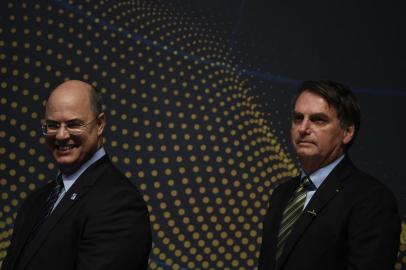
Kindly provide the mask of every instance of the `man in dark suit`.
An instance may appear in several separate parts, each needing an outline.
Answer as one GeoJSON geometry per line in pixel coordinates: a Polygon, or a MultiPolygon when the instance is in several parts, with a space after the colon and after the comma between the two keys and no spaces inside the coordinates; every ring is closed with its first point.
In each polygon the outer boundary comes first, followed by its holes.
{"type": "Polygon", "coordinates": [[[360,123],[360,108],[352,91],[342,84],[330,81],[307,81],[302,84],[294,101],[291,128],[291,140],[302,166],[301,173],[298,177],[286,181],[275,188],[270,199],[268,212],[264,220],[262,240],[258,269],[265,270],[393,270],[399,246],[400,222],[396,201],[392,193],[379,181],[356,168],[348,156],[347,151],[357,134],[360,123]]]}
{"type": "Polygon", "coordinates": [[[105,124],[105,116],[102,110],[101,97],[95,88],[85,82],[72,80],[62,83],[51,93],[46,104],[45,118],[42,126],[48,147],[59,168],[57,179],[32,193],[23,204],[18,213],[14,228],[12,241],[3,264],[3,270],[47,270],[90,269],[94,270],[111,269],[123,270],[128,269],[147,269],[148,258],[151,247],[151,234],[147,207],[136,187],[121,173],[113,166],[102,145],[103,140],[102,135],[105,124]]]}

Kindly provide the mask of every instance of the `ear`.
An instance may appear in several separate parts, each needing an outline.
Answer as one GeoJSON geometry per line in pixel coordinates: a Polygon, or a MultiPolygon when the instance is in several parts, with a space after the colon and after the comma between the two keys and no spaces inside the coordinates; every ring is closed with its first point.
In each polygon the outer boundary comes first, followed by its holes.
{"type": "Polygon", "coordinates": [[[342,139],[342,143],[345,145],[347,144],[353,139],[355,131],[355,127],[353,124],[348,126],[344,129],[344,135],[342,139]]]}
{"type": "Polygon", "coordinates": [[[105,125],[105,115],[104,113],[100,113],[98,117],[97,118],[97,124],[98,132],[98,136],[101,136],[103,132],[105,125]]]}

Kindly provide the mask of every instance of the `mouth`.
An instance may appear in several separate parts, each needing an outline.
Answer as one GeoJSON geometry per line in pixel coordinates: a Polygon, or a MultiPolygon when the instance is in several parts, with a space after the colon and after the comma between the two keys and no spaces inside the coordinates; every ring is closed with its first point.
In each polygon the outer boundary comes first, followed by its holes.
{"type": "Polygon", "coordinates": [[[74,148],[76,146],[74,145],[55,145],[56,149],[61,152],[66,152],[74,148]]]}
{"type": "Polygon", "coordinates": [[[301,141],[297,141],[296,144],[299,145],[305,145],[303,146],[308,145],[314,145],[314,142],[310,141],[299,140],[301,141]]]}

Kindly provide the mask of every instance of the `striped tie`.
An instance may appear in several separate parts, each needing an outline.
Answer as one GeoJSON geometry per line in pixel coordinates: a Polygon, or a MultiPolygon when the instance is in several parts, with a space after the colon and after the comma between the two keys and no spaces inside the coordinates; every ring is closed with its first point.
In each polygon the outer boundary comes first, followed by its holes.
{"type": "Polygon", "coordinates": [[[285,209],[283,213],[283,217],[280,225],[280,229],[278,235],[277,249],[276,258],[277,262],[282,253],[286,240],[290,233],[295,223],[298,219],[303,209],[306,198],[306,194],[307,192],[306,188],[310,185],[311,181],[309,177],[305,176],[298,187],[294,192],[285,209]]]}
{"type": "Polygon", "coordinates": [[[27,243],[29,243],[33,238],[36,234],[39,229],[47,218],[52,212],[54,205],[56,202],[63,189],[63,181],[62,176],[60,173],[58,177],[54,182],[53,180],[53,186],[48,196],[45,204],[43,209],[38,217],[37,221],[33,227],[27,239],[27,243]]]}

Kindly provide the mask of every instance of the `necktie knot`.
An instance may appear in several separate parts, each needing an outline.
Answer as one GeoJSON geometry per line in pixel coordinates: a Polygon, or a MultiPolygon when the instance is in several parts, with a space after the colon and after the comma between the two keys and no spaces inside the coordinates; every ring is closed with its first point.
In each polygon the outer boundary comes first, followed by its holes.
{"type": "Polygon", "coordinates": [[[62,174],[59,174],[57,178],[54,182],[54,185],[47,199],[46,205],[45,210],[46,208],[45,214],[45,218],[49,216],[51,213],[57,200],[58,200],[59,196],[61,193],[64,187],[63,182],[62,174]]]}
{"type": "Polygon", "coordinates": [[[307,175],[301,180],[301,184],[303,188],[305,188],[309,187],[312,183],[310,177],[307,175]]]}
{"type": "Polygon", "coordinates": [[[63,181],[62,174],[59,174],[55,181],[55,186],[54,188],[59,191],[57,192],[60,193],[60,189],[62,189],[63,185],[63,181]]]}

